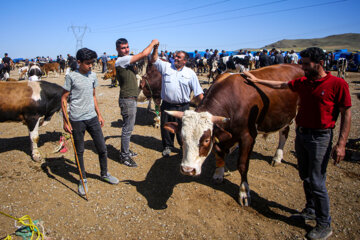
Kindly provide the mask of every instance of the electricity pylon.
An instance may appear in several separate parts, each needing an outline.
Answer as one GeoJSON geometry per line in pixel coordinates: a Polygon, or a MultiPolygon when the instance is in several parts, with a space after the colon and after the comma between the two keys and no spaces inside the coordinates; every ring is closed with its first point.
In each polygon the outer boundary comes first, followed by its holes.
{"type": "Polygon", "coordinates": [[[76,39],[76,47],[75,52],[81,48],[82,48],[82,41],[85,34],[88,29],[89,29],[90,32],[90,28],[85,25],[86,26],[77,26],[71,25],[73,26],[68,27],[68,32],[70,28],[72,30],[74,35],[76,39]]]}

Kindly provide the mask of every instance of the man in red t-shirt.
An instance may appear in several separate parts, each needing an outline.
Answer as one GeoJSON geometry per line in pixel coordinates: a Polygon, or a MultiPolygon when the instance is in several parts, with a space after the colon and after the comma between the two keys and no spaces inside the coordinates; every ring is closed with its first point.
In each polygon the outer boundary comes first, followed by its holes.
{"type": "Polygon", "coordinates": [[[299,109],[296,118],[296,131],[295,148],[298,161],[298,168],[300,177],[303,181],[303,185],[306,199],[306,206],[304,210],[298,214],[291,216],[303,219],[309,219],[316,220],[317,224],[306,236],[310,239],[326,239],[333,233],[330,225],[331,221],[329,210],[329,199],[325,183],[326,179],[326,169],[331,154],[336,165],[345,158],[345,146],[349,135],[351,120],[351,101],[348,84],[343,79],[332,76],[330,72],[325,72],[323,66],[325,58],[325,54],[322,49],[315,47],[311,47],[301,52],[302,62],[302,68],[305,73],[305,77],[292,80],[286,83],[272,80],[263,80],[257,78],[249,72],[244,73],[250,81],[278,89],[289,88],[299,94],[299,109]],[[333,128],[340,112],[341,118],[340,132],[337,144],[332,148],[333,128]]]}

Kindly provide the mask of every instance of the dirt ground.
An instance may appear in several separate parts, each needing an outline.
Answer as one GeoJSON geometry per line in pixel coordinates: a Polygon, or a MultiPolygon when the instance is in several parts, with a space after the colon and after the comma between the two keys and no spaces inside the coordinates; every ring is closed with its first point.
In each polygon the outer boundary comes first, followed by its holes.
{"type": "MultiPolygon", "coordinates": [[[[160,130],[151,125],[155,114],[147,112],[145,103],[138,103],[137,119],[131,142],[131,149],[140,154],[135,159],[139,166],[135,168],[130,168],[119,163],[120,136],[122,123],[118,101],[119,88],[109,88],[110,81],[99,79],[103,75],[97,70],[100,85],[96,91],[101,112],[106,122],[103,130],[108,150],[108,164],[109,172],[120,179],[120,183],[114,186],[101,181],[99,177],[99,163],[95,148],[90,137],[86,135],[84,156],[89,185],[88,202],[77,194],[78,175],[70,140],[68,144],[71,149],[66,153],[53,153],[63,131],[60,115],[56,114],[47,126],[40,128],[40,138],[39,147],[44,159],[42,163],[31,161],[29,138],[27,128],[20,123],[0,123],[0,211],[18,217],[29,215],[34,220],[42,220],[46,236],[52,239],[302,239],[314,222],[294,222],[288,217],[304,207],[305,201],[302,185],[297,172],[296,159],[294,155],[294,126],[292,126],[289,138],[285,148],[283,165],[274,168],[269,164],[277,146],[278,134],[270,134],[266,140],[259,135],[251,157],[249,174],[252,202],[251,207],[241,207],[237,202],[240,180],[240,175],[236,169],[235,164],[238,152],[234,152],[227,158],[227,165],[231,174],[227,176],[222,184],[214,184],[211,179],[215,163],[214,156],[210,155],[204,164],[202,176],[196,178],[180,175],[179,168],[181,159],[179,151],[172,153],[169,158],[162,158],[160,130]]],[[[338,166],[329,163],[328,169],[327,184],[330,198],[333,232],[331,239],[360,239],[360,163],[358,155],[359,147],[356,143],[360,136],[360,102],[354,94],[360,92],[360,73],[348,73],[347,80],[351,90],[353,104],[352,111],[353,116],[347,158],[338,166]]],[[[0,214],[0,239],[15,233],[14,220],[0,214]]],[[[64,74],[57,78],[52,75],[44,80],[64,85],[64,74]]],[[[340,120],[334,134],[336,142],[340,120]]],[[[17,71],[13,71],[10,77],[17,77],[17,71]]],[[[13,235],[13,239],[21,239],[13,235]]],[[[206,78],[199,77],[201,81],[206,78]]]]}

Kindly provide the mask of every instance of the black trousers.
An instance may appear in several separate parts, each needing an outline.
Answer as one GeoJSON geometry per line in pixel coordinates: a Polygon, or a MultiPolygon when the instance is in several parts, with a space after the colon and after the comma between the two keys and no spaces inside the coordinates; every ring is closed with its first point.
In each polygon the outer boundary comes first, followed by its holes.
{"type": "Polygon", "coordinates": [[[73,129],[73,136],[77,154],[83,178],[86,178],[86,174],[85,169],[83,156],[84,150],[84,136],[86,130],[90,134],[93,140],[99,156],[100,170],[100,175],[103,176],[107,174],[107,150],[104,138],[101,127],[97,116],[93,118],[88,120],[80,121],[70,121],[73,129]]]}
{"type": "MultiPolygon", "coordinates": [[[[162,142],[163,148],[168,147],[174,147],[174,139],[175,135],[164,129],[164,124],[167,122],[177,122],[179,126],[179,129],[181,129],[182,124],[182,120],[172,116],[169,115],[164,111],[167,110],[184,111],[189,109],[189,103],[173,104],[163,101],[160,110],[161,108],[161,132],[162,142]]],[[[182,146],[182,143],[181,132],[179,131],[176,135],[177,140],[180,146],[182,146]]]]}

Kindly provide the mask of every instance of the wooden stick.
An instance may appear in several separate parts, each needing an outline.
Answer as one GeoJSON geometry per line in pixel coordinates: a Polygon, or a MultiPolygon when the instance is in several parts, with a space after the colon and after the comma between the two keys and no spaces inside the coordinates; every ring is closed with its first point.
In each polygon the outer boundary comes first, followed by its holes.
{"type": "MultiPolygon", "coordinates": [[[[84,189],[87,202],[88,200],[87,192],[86,190],[83,177],[81,169],[78,158],[75,145],[72,132],[71,131],[70,135],[73,146],[73,150],[74,150],[75,157],[79,171],[79,173],[84,189]]],[[[67,110],[65,113],[66,120],[69,127],[71,126],[70,123],[68,116],[67,110]]]]}

